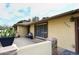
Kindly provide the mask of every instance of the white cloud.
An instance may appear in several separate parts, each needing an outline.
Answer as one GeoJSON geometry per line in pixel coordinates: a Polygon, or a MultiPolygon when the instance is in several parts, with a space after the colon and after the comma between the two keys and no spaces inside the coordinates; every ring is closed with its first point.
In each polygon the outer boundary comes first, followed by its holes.
{"type": "MultiPolygon", "coordinates": [[[[3,20],[4,18],[3,23],[4,22],[3,24],[7,24],[8,21],[10,21],[9,25],[12,24],[13,24],[18,21],[21,20],[22,20],[34,17],[35,16],[39,16],[40,18],[44,16],[52,16],[63,12],[78,8],[79,6],[79,4],[73,3],[69,4],[65,3],[67,4],[62,3],[64,4],[59,3],[53,4],[55,3],[14,3],[10,4],[0,4],[0,16],[3,20]],[[8,8],[6,8],[7,5],[8,8]],[[30,11],[29,12],[29,10],[30,10],[30,11]],[[19,13],[19,11],[20,11],[20,12],[19,13]],[[5,20],[5,23],[4,21],[5,20]]],[[[2,21],[0,18],[0,23],[2,21]]]]}

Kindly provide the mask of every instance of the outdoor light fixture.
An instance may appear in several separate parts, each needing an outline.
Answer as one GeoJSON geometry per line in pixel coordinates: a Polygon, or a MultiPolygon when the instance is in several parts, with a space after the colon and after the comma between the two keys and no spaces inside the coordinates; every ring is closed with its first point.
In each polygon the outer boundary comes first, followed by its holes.
{"type": "Polygon", "coordinates": [[[74,22],[75,21],[75,17],[73,16],[70,17],[70,22],[74,22]]]}

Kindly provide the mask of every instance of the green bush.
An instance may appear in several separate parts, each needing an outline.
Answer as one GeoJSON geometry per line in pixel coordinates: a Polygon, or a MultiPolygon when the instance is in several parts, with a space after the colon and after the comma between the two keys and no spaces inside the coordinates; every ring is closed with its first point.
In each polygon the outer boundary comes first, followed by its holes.
{"type": "Polygon", "coordinates": [[[15,32],[14,28],[6,28],[8,29],[2,30],[0,32],[0,37],[15,37],[15,32]]]}

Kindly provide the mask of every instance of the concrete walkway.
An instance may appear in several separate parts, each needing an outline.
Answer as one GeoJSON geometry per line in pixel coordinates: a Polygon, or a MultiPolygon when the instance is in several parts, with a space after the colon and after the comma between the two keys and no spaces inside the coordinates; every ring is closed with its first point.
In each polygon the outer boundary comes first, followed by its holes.
{"type": "Polygon", "coordinates": [[[30,44],[34,44],[34,43],[31,39],[23,38],[15,38],[14,40],[14,44],[18,45],[16,46],[18,47],[22,47],[30,44]]]}
{"type": "MultiPolygon", "coordinates": [[[[32,44],[38,43],[43,41],[44,40],[34,39],[22,38],[15,38],[13,43],[17,45],[17,47],[21,47],[32,44]]],[[[0,42],[0,44],[0,49],[2,46],[0,42]]]]}

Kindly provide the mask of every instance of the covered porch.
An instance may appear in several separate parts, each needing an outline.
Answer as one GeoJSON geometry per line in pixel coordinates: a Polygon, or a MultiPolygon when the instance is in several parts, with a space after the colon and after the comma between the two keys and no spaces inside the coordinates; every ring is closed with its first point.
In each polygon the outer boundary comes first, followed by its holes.
{"type": "Polygon", "coordinates": [[[26,37],[26,36],[30,31],[33,35],[33,38],[39,38],[44,39],[48,38],[48,21],[44,21],[42,20],[40,21],[34,22],[30,22],[24,23],[26,22],[16,24],[14,28],[16,29],[16,37],[26,37]]]}

